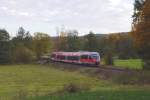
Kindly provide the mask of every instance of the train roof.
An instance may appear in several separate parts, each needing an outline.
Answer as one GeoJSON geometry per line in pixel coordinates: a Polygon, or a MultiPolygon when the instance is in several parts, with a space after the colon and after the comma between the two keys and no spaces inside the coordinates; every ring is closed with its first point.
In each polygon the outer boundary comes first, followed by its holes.
{"type": "Polygon", "coordinates": [[[69,55],[83,55],[86,54],[84,55],[88,54],[86,55],[93,54],[98,54],[99,56],[99,53],[98,52],[94,52],[84,51],[81,51],[77,52],[54,52],[54,54],[69,55]]]}

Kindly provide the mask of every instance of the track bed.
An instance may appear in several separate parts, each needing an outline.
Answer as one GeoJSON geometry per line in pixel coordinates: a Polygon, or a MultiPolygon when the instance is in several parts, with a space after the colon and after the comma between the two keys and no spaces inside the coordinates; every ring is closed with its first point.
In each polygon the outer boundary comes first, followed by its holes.
{"type": "Polygon", "coordinates": [[[134,78],[138,80],[133,83],[135,84],[150,84],[150,80],[149,76],[150,76],[149,74],[146,74],[150,72],[146,72],[142,70],[133,70],[121,68],[116,68],[113,66],[102,65],[98,66],[87,65],[83,65],[71,64],[59,62],[51,62],[50,64],[54,67],[61,70],[67,70],[73,72],[77,72],[87,75],[91,77],[97,77],[99,79],[104,79],[106,80],[115,78],[119,76],[123,76],[123,78],[126,77],[124,78],[129,78],[133,77],[134,78]]]}

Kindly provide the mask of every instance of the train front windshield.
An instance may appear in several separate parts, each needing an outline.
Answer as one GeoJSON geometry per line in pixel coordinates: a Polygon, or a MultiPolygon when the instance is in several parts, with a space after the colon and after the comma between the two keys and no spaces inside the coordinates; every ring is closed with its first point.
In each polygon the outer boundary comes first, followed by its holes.
{"type": "Polygon", "coordinates": [[[94,59],[99,60],[99,55],[95,54],[93,54],[90,56],[94,59]]]}

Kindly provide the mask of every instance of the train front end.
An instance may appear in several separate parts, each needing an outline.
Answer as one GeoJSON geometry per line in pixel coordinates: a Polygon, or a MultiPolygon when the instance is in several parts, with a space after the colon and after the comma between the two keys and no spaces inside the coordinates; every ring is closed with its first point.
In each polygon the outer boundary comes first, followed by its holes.
{"type": "Polygon", "coordinates": [[[99,53],[95,52],[92,52],[89,57],[89,60],[90,58],[93,62],[93,64],[98,65],[100,64],[100,57],[99,53]]]}

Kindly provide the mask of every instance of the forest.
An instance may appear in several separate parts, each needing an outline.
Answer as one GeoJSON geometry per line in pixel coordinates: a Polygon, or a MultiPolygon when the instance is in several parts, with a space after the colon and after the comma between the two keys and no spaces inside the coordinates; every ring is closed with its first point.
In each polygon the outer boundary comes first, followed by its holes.
{"type": "Polygon", "coordinates": [[[1,55],[2,53],[1,57],[1,63],[29,63],[33,61],[38,60],[41,56],[50,54],[51,52],[58,51],[92,51],[99,52],[103,58],[104,57],[108,55],[106,54],[111,54],[114,58],[124,59],[139,58],[138,54],[137,54],[133,44],[133,40],[129,32],[120,33],[104,34],[95,34],[92,32],[84,36],[78,36],[78,31],[74,30],[67,31],[64,33],[68,35],[62,36],[63,32],[60,33],[61,35],[57,37],[50,37],[48,34],[44,33],[39,33],[41,32],[34,33],[34,37],[27,31],[21,27],[20,27],[16,36],[10,39],[9,37],[9,33],[4,29],[0,29],[1,35],[1,55]]]}

